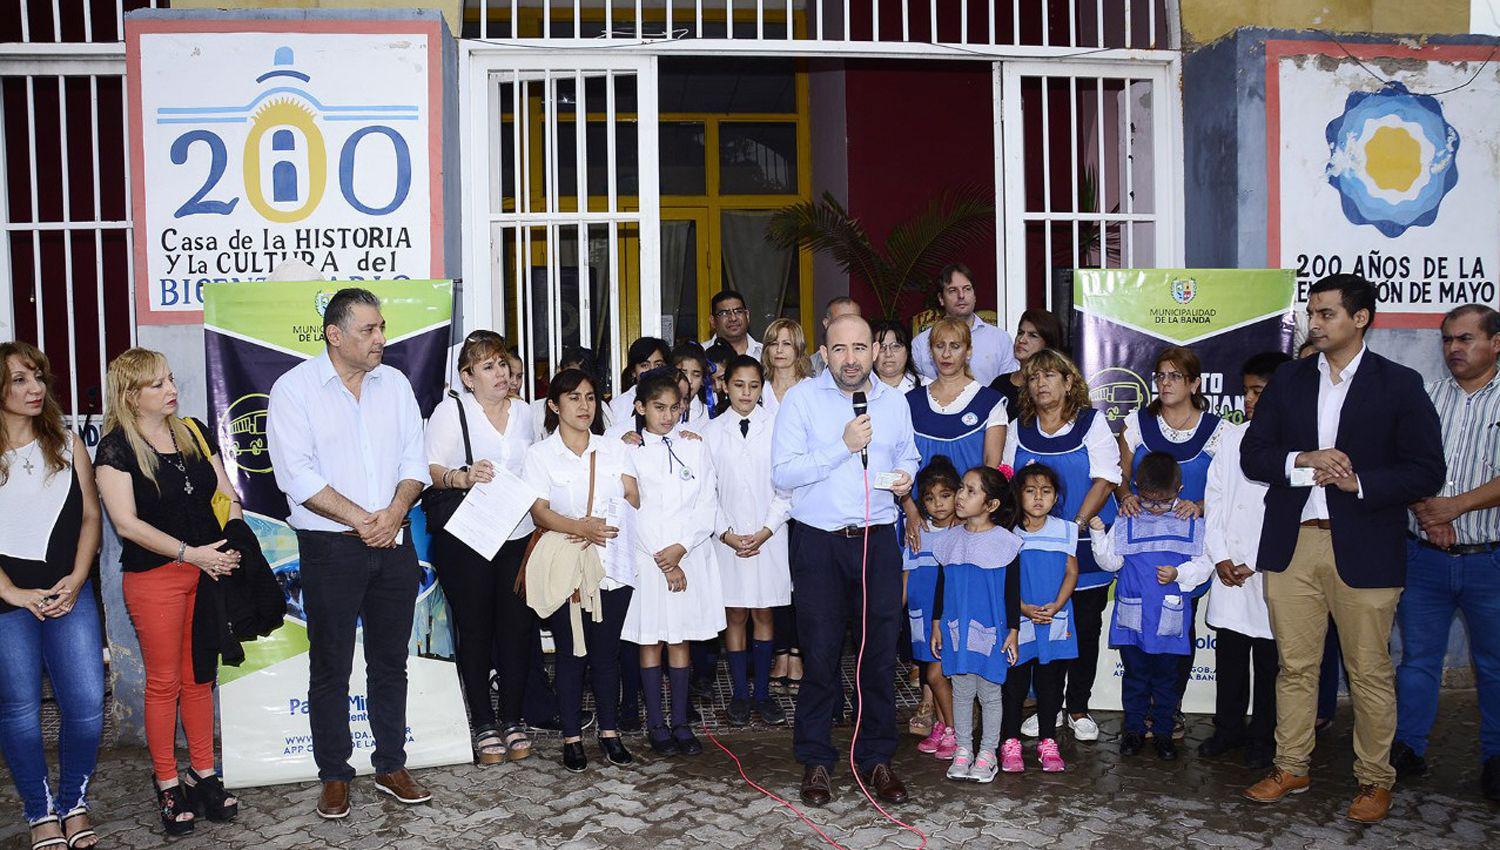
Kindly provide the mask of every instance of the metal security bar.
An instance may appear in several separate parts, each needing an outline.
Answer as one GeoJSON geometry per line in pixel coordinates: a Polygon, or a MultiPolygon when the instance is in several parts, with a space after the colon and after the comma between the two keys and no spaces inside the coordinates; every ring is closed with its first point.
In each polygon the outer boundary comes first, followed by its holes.
{"type": "Polygon", "coordinates": [[[0,191],[0,339],[26,339],[47,352],[57,377],[55,392],[66,413],[81,415],[102,413],[105,369],[109,358],[135,343],[134,288],[129,205],[128,128],[124,94],[123,18],[127,11],[167,5],[149,0],[3,0],[0,24],[0,176],[6,183],[0,191]]]}
{"type": "Polygon", "coordinates": [[[1011,286],[1006,293],[1006,314],[1013,318],[1030,302],[1051,301],[1052,286],[1058,269],[1172,267],[1182,264],[1180,142],[1181,112],[1173,66],[1123,63],[997,62],[994,74],[997,102],[997,185],[1003,186],[1004,208],[1001,237],[1007,279],[1045,287],[1041,293],[1011,286]]]}
{"type": "Polygon", "coordinates": [[[553,52],[520,56],[488,52],[468,55],[468,79],[480,82],[468,93],[463,121],[467,162],[483,171],[465,180],[465,210],[486,238],[467,240],[466,312],[481,326],[495,327],[513,344],[524,363],[527,393],[538,394],[568,347],[589,347],[612,376],[622,369],[624,336],[659,332],[661,305],[655,270],[659,267],[659,217],[655,59],[648,57],[590,56],[553,52]]]}
{"type": "Polygon", "coordinates": [[[901,44],[946,45],[958,51],[975,50],[986,56],[998,48],[1038,48],[1032,55],[1086,51],[1146,51],[1175,49],[1179,43],[1176,0],[570,0],[465,0],[464,36],[484,40],[660,44],[664,42],[711,40],[729,43],[728,49],[752,52],[770,47],[801,52],[836,49],[845,56],[859,44],[901,44]]]}

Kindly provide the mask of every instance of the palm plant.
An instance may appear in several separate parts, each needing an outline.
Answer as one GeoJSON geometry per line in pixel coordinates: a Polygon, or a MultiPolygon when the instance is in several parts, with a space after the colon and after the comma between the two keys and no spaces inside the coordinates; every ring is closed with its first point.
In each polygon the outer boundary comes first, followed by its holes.
{"type": "Polygon", "coordinates": [[[875,245],[863,227],[829,192],[819,201],[802,202],[779,209],[767,225],[767,238],[782,249],[802,247],[827,253],[847,273],[862,278],[873,288],[884,318],[895,318],[902,293],[928,290],[942,267],[958,259],[966,248],[979,237],[992,233],[994,212],[990,187],[970,185],[947,190],[931,201],[921,212],[894,226],[882,245],[875,245]]]}

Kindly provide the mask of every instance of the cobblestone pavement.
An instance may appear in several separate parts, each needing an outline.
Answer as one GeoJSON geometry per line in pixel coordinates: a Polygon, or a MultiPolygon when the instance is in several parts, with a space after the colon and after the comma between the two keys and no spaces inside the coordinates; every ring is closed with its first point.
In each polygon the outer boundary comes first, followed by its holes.
{"type": "MultiPolygon", "coordinates": [[[[1346,702],[1333,733],[1319,740],[1311,792],[1274,806],[1256,806],[1236,796],[1257,775],[1233,762],[1200,759],[1194,748],[1211,731],[1208,717],[1191,717],[1185,757],[1175,764],[1159,763],[1151,752],[1122,761],[1114,744],[1120,716],[1103,714],[1100,743],[1064,743],[1068,772],[1044,776],[1031,760],[1025,775],[1000,777],[990,786],[951,783],[942,778],[946,765],[915,751],[915,739],[905,735],[895,765],[912,792],[913,802],[894,810],[929,835],[929,847],[1287,848],[1300,847],[1500,847],[1500,809],[1478,795],[1477,700],[1472,691],[1448,691],[1429,753],[1429,775],[1399,787],[1390,820],[1365,828],[1341,820],[1353,791],[1350,712],[1346,702]]],[[[639,764],[629,768],[606,767],[591,745],[589,771],[571,776],[557,762],[557,738],[541,738],[532,759],[484,769],[467,765],[421,771],[419,776],[437,796],[431,805],[407,808],[376,792],[365,776],[354,783],[352,816],[343,822],[323,822],[312,812],[318,790],[310,784],[244,790],[241,815],[235,824],[202,823],[193,836],[168,842],[159,831],[151,805],[147,755],[140,749],[112,747],[104,751],[92,789],[104,847],[249,850],[288,848],[747,848],[814,848],[819,842],[808,826],[740,781],[729,758],[711,745],[697,758],[653,758],[638,736],[630,737],[639,764]]],[[[832,806],[808,813],[846,848],[916,847],[918,838],[886,823],[861,796],[844,769],[835,778],[838,796],[832,806]]],[[[752,777],[778,794],[794,799],[801,772],[790,756],[789,730],[751,729],[723,734],[752,777]]],[[[27,847],[8,774],[0,791],[0,808],[11,821],[0,828],[0,848],[27,847]]]]}

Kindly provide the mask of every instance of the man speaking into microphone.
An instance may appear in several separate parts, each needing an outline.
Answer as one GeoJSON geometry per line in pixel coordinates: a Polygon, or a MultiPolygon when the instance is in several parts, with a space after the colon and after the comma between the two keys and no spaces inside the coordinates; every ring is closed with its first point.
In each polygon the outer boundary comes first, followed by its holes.
{"type": "Polygon", "coordinates": [[[902,609],[901,556],[895,528],[897,499],[909,493],[919,462],[908,405],[898,390],[870,377],[875,356],[871,327],[859,316],[845,315],[829,324],[822,352],[829,369],[789,390],[778,412],[773,437],[773,484],[792,493],[790,554],[794,603],[805,674],[797,698],[794,732],[794,755],[805,767],[800,796],[807,805],[826,805],[833,797],[830,773],[839,756],[831,741],[834,710],[841,702],[841,651],[846,628],[852,624],[856,640],[867,633],[858,688],[862,713],[853,755],[865,784],[886,803],[904,803],[908,794],[889,766],[897,744],[894,699],[894,669],[902,609]]]}

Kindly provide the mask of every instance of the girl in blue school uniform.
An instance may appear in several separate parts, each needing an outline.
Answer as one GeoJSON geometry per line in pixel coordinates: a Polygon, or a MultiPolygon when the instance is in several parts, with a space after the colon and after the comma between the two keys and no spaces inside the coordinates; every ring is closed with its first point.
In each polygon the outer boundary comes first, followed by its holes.
{"type": "Polygon", "coordinates": [[[932,548],[938,539],[960,521],[956,514],[956,495],[962,484],[959,473],[947,456],[937,455],[918,473],[916,482],[924,523],[918,549],[904,547],[903,575],[910,630],[913,662],[921,665],[924,685],[930,691],[934,717],[930,734],[917,744],[918,750],[945,760],[952,759],[957,749],[955,733],[952,727],[952,693],[950,685],[931,649],[933,614],[931,601],[934,597],[939,569],[932,548]]]}
{"type": "Polygon", "coordinates": [[[1023,542],[1019,563],[1020,589],[1019,662],[1010,672],[1004,686],[1004,742],[1001,752],[1001,770],[1013,774],[1024,770],[1020,732],[1022,708],[1030,690],[1035,687],[1040,738],[1036,754],[1044,772],[1060,772],[1066,768],[1056,741],[1056,716],[1062,705],[1066,661],[1077,658],[1078,652],[1071,597],[1078,578],[1076,524],[1053,515],[1061,489],[1060,479],[1050,467],[1038,463],[1025,466],[1011,481],[1021,515],[1016,530],[1023,542]]]}
{"type": "Polygon", "coordinates": [[[1002,688],[1009,669],[1017,660],[1020,588],[1018,558],[1023,541],[1008,529],[1016,522],[1015,502],[1006,478],[996,469],[980,466],[966,472],[956,499],[956,515],[964,521],[943,534],[933,545],[933,553],[940,566],[931,647],[952,682],[954,723],[958,748],[947,774],[949,779],[991,783],[998,771],[997,749],[1002,718],[1002,688]],[[981,705],[983,732],[977,758],[974,754],[973,703],[977,697],[981,705]]]}
{"type": "MultiPolygon", "coordinates": [[[[1121,517],[1108,533],[1097,517],[1089,524],[1095,557],[1103,568],[1118,573],[1114,611],[1109,634],[1110,646],[1119,649],[1123,663],[1122,699],[1125,719],[1120,745],[1122,755],[1135,755],[1143,746],[1148,711],[1155,730],[1172,729],[1178,703],[1177,682],[1180,659],[1191,654],[1188,595],[1210,578],[1215,568],[1204,547],[1205,526],[1201,518],[1177,515],[1181,499],[1181,470],[1176,460],[1167,453],[1147,453],[1135,469],[1134,484],[1142,509],[1133,517],[1121,517]]],[[[1159,759],[1176,760],[1177,749],[1170,733],[1152,736],[1159,759]]]]}

